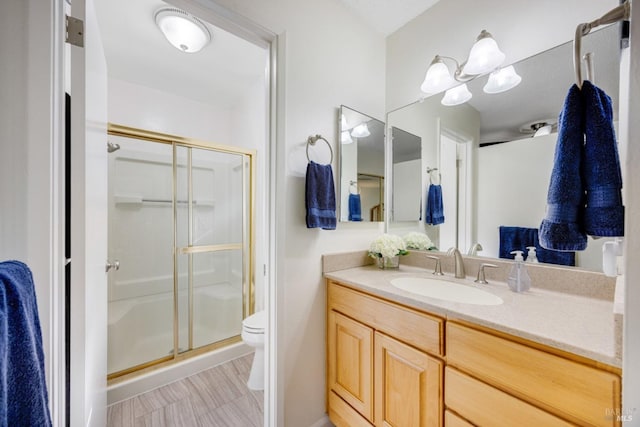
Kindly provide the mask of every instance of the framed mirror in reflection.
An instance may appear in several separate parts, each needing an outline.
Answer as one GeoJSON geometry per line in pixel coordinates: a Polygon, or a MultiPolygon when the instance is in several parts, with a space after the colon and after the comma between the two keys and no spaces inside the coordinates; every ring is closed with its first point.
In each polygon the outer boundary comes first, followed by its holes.
{"type": "Polygon", "coordinates": [[[384,220],[385,163],[384,122],[350,108],[343,105],[339,108],[340,156],[340,220],[352,222],[379,222],[384,220]]]}
{"type": "MultiPolygon", "coordinates": [[[[488,76],[481,76],[467,84],[473,96],[468,102],[455,106],[442,105],[442,94],[436,94],[386,114],[388,126],[416,136],[420,141],[420,157],[412,175],[396,178],[395,162],[390,187],[392,204],[387,231],[402,235],[410,231],[424,231],[441,251],[454,246],[465,252],[472,252],[477,242],[483,249],[476,255],[488,257],[514,257],[504,251],[505,239],[532,239],[545,215],[546,202],[557,137],[557,118],[568,90],[574,82],[572,42],[568,42],[512,65],[522,79],[520,85],[501,93],[484,93],[488,76]],[[433,226],[426,222],[427,191],[435,176],[426,172],[436,167],[442,175],[441,191],[445,221],[433,226]],[[420,182],[419,195],[406,198],[401,184],[410,181],[420,182]],[[516,235],[504,236],[515,231],[516,235]]],[[[582,53],[590,52],[593,71],[592,81],[613,99],[614,125],[617,129],[620,58],[620,27],[616,24],[594,32],[583,38],[582,53]]],[[[575,253],[573,261],[551,261],[601,271],[603,239],[589,239],[587,250],[575,253]]],[[[396,139],[395,135],[392,139],[394,157],[396,139]]]]}

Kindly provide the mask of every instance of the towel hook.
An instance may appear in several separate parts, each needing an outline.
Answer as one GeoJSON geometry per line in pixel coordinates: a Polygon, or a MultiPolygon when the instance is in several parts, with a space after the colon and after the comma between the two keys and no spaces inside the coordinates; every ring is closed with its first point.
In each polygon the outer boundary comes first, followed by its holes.
{"type": "Polygon", "coordinates": [[[322,140],[326,143],[329,148],[330,152],[331,155],[329,164],[332,164],[333,160],[333,151],[330,143],[323,137],[319,134],[314,135],[316,136],[309,136],[307,140],[306,150],[306,154],[308,161],[311,161],[309,155],[309,147],[310,145],[314,146],[318,140],[322,140]]]}

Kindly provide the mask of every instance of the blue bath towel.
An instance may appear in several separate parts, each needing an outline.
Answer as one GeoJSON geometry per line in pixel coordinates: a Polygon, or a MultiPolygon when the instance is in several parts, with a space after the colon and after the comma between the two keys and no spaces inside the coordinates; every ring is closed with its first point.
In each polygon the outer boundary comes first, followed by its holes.
{"type": "Polygon", "coordinates": [[[587,237],[583,229],[582,223],[584,212],[585,194],[581,172],[582,165],[584,138],[584,116],[583,99],[580,89],[574,84],[569,90],[559,117],[558,139],[555,151],[554,163],[548,192],[546,217],[541,223],[539,231],[540,244],[543,248],[564,251],[585,250],[587,243],[587,237]]]}
{"type": "Polygon", "coordinates": [[[348,216],[349,221],[362,221],[361,212],[361,199],[359,194],[349,194],[349,218],[348,216]]]}
{"type": "Polygon", "coordinates": [[[548,250],[541,247],[538,238],[538,229],[521,227],[507,226],[499,226],[500,240],[499,258],[512,259],[515,257],[509,252],[517,250],[523,251],[523,256],[526,258],[528,252],[526,248],[530,246],[535,246],[538,260],[542,263],[546,263],[571,266],[575,266],[575,252],[559,251],[548,250]]]}
{"type": "Polygon", "coordinates": [[[305,196],[306,208],[306,220],[307,228],[321,228],[327,230],[334,230],[336,227],[336,214],[335,191],[332,169],[330,164],[323,165],[310,161],[307,167],[306,176],[306,192],[305,196]]]}
{"type": "Polygon", "coordinates": [[[582,89],[585,105],[585,128],[586,140],[584,148],[585,153],[584,162],[584,180],[587,197],[584,215],[584,227],[586,234],[593,236],[604,236],[611,237],[624,235],[624,209],[621,196],[622,178],[613,122],[613,111],[610,97],[603,91],[588,81],[584,81],[582,89]]]}
{"type": "Polygon", "coordinates": [[[44,359],[41,330],[38,315],[36,297],[31,271],[25,264],[17,261],[0,262],[0,426],[52,426],[48,405],[48,398],[45,378],[44,359]]]}
{"type": "Polygon", "coordinates": [[[438,225],[444,223],[445,219],[444,214],[442,196],[442,190],[440,185],[430,184],[428,189],[427,198],[427,203],[425,215],[425,223],[432,225],[438,225]]]}

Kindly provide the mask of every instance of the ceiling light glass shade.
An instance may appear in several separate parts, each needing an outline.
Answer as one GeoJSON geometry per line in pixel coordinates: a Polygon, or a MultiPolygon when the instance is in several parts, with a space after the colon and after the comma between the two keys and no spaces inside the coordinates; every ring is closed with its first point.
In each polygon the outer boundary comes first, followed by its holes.
{"type": "Polygon", "coordinates": [[[157,11],[155,15],[155,22],[171,45],[184,52],[189,53],[194,53],[200,51],[211,39],[211,34],[203,22],[181,10],[174,8],[164,8],[157,11]]]}
{"type": "Polygon", "coordinates": [[[497,94],[511,89],[520,84],[522,78],[515,71],[514,66],[508,66],[491,73],[486,84],[483,89],[484,92],[490,94],[497,94]]]}
{"type": "Polygon", "coordinates": [[[351,135],[353,137],[361,138],[366,137],[370,135],[370,132],[366,123],[361,123],[352,130],[351,135]]]}
{"type": "Polygon", "coordinates": [[[353,139],[351,137],[348,130],[346,130],[341,132],[341,143],[344,144],[349,144],[353,143],[353,139]]]}
{"type": "Polygon", "coordinates": [[[463,73],[469,75],[477,75],[489,72],[495,69],[502,64],[505,58],[505,54],[499,49],[497,44],[491,35],[491,34],[483,30],[478,37],[476,42],[472,47],[467,61],[463,68],[463,73]]]}
{"type": "Polygon", "coordinates": [[[453,106],[465,103],[472,98],[472,93],[468,89],[466,83],[446,91],[445,95],[441,101],[442,105],[449,106],[453,106]]]}
{"type": "Polygon", "coordinates": [[[341,129],[343,130],[347,130],[348,128],[348,126],[345,115],[343,113],[341,116],[341,129]]]}
{"type": "Polygon", "coordinates": [[[450,88],[456,83],[448,68],[440,58],[439,56],[436,56],[428,69],[421,87],[422,92],[433,94],[441,92],[450,88]]]}
{"type": "Polygon", "coordinates": [[[545,135],[549,135],[551,132],[553,127],[551,124],[547,124],[543,126],[542,126],[536,130],[535,134],[532,136],[536,137],[545,135]]]}

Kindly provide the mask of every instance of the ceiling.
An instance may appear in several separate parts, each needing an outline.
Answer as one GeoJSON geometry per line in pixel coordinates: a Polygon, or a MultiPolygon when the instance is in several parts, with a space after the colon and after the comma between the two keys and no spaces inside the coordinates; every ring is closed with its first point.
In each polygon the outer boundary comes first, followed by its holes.
{"type": "Polygon", "coordinates": [[[438,2],[440,0],[339,0],[358,15],[373,28],[382,34],[388,36],[438,2]]]}
{"type": "Polygon", "coordinates": [[[224,108],[232,107],[253,88],[259,80],[265,77],[267,58],[266,50],[205,22],[212,36],[211,43],[197,53],[184,53],[171,46],[155,24],[154,14],[158,9],[169,5],[159,0],[94,0],[106,58],[109,76],[135,84],[153,88],[224,108]]]}

